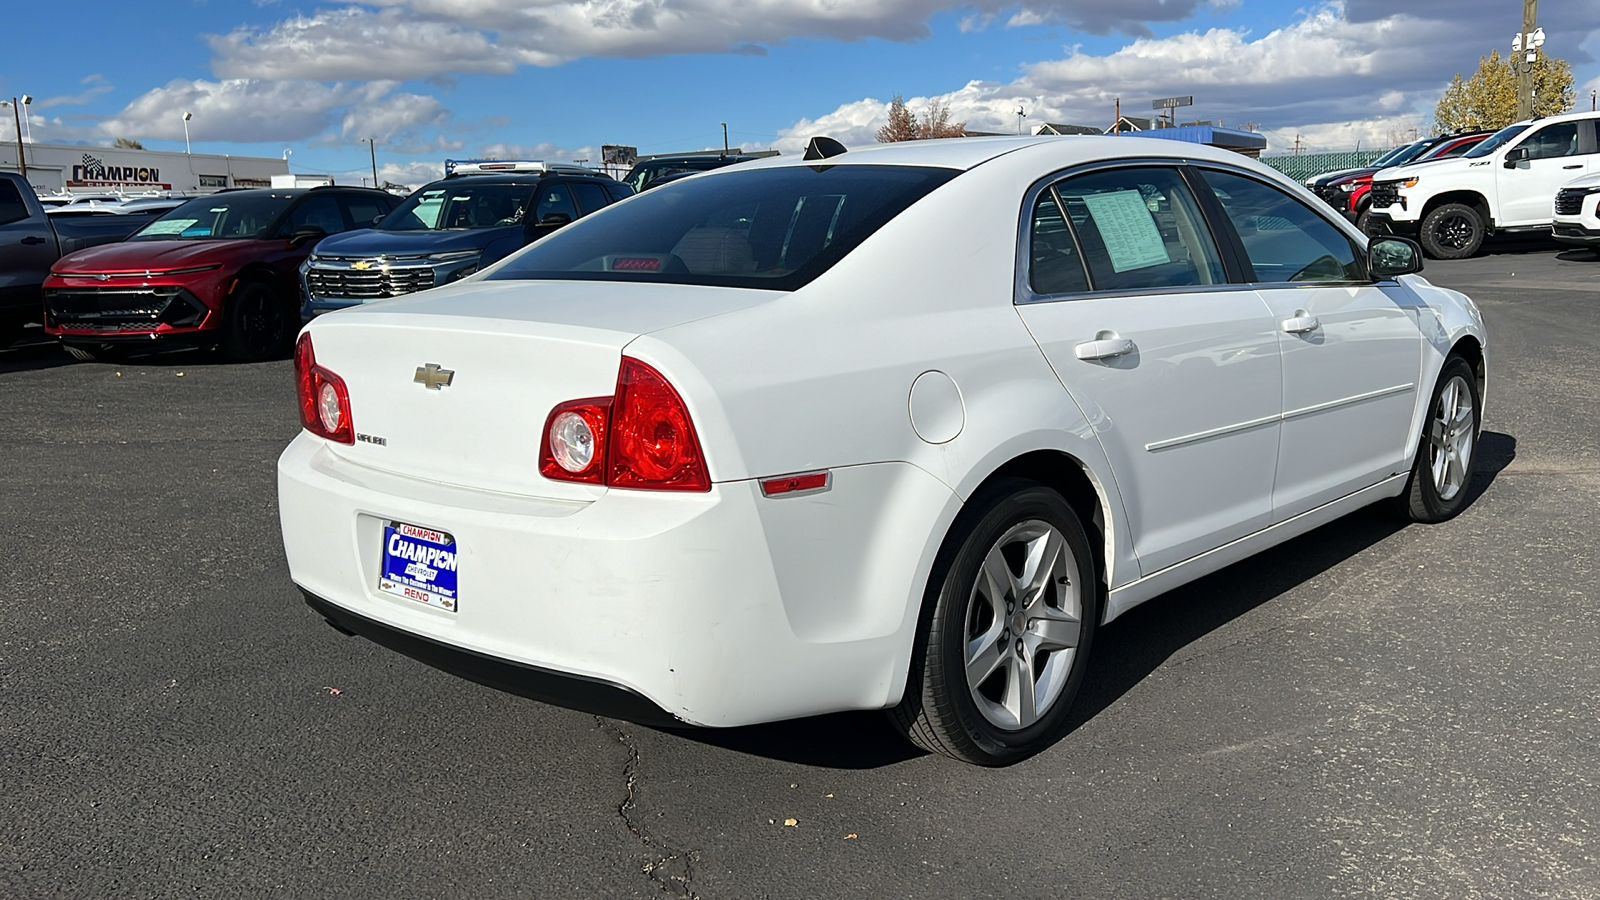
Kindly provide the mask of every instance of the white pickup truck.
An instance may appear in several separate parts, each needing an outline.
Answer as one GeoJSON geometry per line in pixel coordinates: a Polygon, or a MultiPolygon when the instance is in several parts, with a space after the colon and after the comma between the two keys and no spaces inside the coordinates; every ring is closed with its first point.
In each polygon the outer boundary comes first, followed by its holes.
{"type": "Polygon", "coordinates": [[[1431,258],[1463,259],[1476,253],[1487,236],[1520,232],[1550,233],[1557,191],[1576,178],[1600,170],[1599,113],[1583,111],[1510,124],[1459,158],[1385,169],[1374,175],[1369,231],[1417,238],[1431,258]]]}

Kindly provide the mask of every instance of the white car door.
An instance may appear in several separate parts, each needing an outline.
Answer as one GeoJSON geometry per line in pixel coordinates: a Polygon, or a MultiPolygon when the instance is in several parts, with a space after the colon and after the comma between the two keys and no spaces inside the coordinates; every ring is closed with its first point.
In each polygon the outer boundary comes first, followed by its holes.
{"type": "Polygon", "coordinates": [[[1147,575],[1269,525],[1272,487],[1277,458],[1281,389],[1276,323],[1259,296],[1230,275],[1194,195],[1178,166],[1107,167],[1067,177],[1033,193],[1019,261],[1018,310],[1069,394],[1098,433],[1125,504],[1129,537],[1147,575]]]}
{"type": "Polygon", "coordinates": [[[1275,517],[1282,520],[1373,484],[1403,470],[1422,362],[1423,342],[1414,295],[1396,284],[1376,285],[1366,276],[1365,251],[1320,213],[1276,186],[1240,172],[1205,167],[1202,171],[1234,232],[1223,236],[1226,244],[1236,238],[1257,290],[1271,310],[1277,326],[1283,366],[1283,414],[1274,498],[1275,517]]]}
{"type": "Polygon", "coordinates": [[[1527,158],[1514,160],[1510,169],[1499,163],[1495,170],[1500,212],[1496,225],[1502,227],[1550,224],[1554,215],[1553,204],[1556,193],[1568,182],[1589,172],[1596,155],[1595,119],[1581,119],[1555,122],[1539,128],[1508,151],[1507,160],[1512,159],[1521,150],[1527,150],[1527,158]]]}

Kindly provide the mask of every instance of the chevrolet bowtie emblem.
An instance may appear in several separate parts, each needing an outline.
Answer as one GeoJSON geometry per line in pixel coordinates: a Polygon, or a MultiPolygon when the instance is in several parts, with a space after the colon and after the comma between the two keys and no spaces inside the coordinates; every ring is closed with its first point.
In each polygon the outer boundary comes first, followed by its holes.
{"type": "Polygon", "coordinates": [[[423,384],[428,390],[440,390],[444,387],[451,386],[455,372],[451,370],[443,369],[437,364],[429,363],[424,366],[416,368],[414,379],[414,383],[423,384]]]}
{"type": "Polygon", "coordinates": [[[355,270],[365,270],[369,269],[373,266],[373,262],[368,260],[360,260],[351,264],[351,268],[355,270]]]}

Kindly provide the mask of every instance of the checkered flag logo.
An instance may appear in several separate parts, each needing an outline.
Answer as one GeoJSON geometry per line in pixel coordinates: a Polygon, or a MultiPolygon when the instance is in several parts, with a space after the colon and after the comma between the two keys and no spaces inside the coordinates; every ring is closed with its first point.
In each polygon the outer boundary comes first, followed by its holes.
{"type": "Polygon", "coordinates": [[[101,165],[101,161],[98,159],[86,153],[82,157],[82,164],[86,167],[93,168],[101,165]]]}

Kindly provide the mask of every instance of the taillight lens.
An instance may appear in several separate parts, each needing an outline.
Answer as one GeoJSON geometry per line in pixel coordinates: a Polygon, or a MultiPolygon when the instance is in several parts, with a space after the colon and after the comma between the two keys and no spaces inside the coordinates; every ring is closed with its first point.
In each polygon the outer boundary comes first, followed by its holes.
{"type": "Polygon", "coordinates": [[[343,381],[338,375],[316,364],[310,333],[304,333],[297,341],[295,351],[295,370],[302,425],[308,432],[332,441],[348,444],[355,443],[348,392],[343,381]]]}
{"type": "Polygon", "coordinates": [[[709,475],[693,423],[681,396],[659,372],[641,361],[623,357],[614,397],[572,401],[556,407],[547,419],[541,443],[540,470],[546,478],[607,485],[611,487],[652,490],[710,491],[709,475]]]}
{"type": "Polygon", "coordinates": [[[547,419],[541,446],[540,473],[549,478],[598,484],[604,484],[606,436],[612,397],[574,401],[557,406],[547,419]]]}

